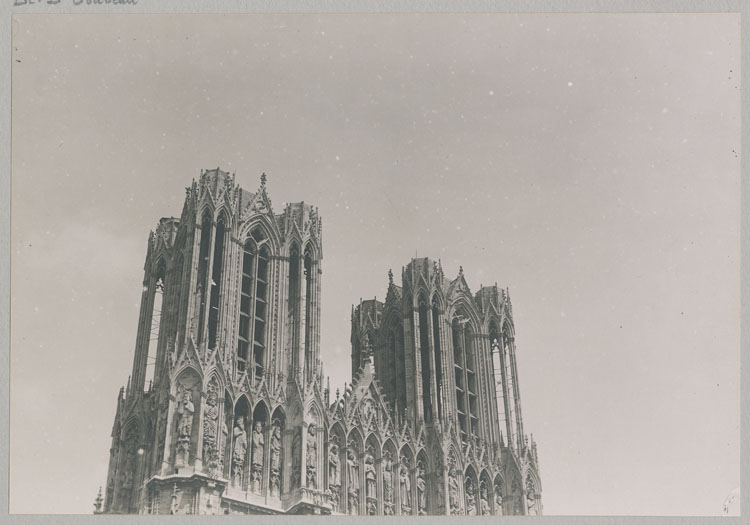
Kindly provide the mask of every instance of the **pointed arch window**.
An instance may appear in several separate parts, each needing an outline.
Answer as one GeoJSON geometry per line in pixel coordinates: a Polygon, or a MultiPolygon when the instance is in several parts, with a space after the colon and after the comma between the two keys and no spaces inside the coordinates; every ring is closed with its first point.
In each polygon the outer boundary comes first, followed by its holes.
{"type": "Polygon", "coordinates": [[[432,422],[432,414],[431,381],[429,337],[428,322],[428,312],[429,308],[425,300],[421,298],[418,313],[421,368],[422,382],[422,395],[424,414],[424,422],[432,422]]]}
{"type": "Polygon", "coordinates": [[[456,390],[456,405],[459,428],[462,440],[466,440],[467,432],[466,401],[463,349],[463,340],[461,320],[457,317],[453,319],[451,327],[452,331],[455,382],[456,390]]]}
{"type": "Polygon", "coordinates": [[[300,256],[299,249],[296,243],[290,248],[289,263],[288,302],[288,322],[290,336],[292,361],[295,369],[299,367],[298,361],[299,357],[300,325],[300,256]]]}
{"type": "Polygon", "coordinates": [[[267,313],[270,251],[268,245],[268,240],[260,228],[256,228],[244,244],[242,266],[242,274],[240,296],[240,309],[238,333],[237,366],[240,372],[247,370],[255,383],[259,382],[263,377],[265,369],[266,347],[266,329],[267,313]]]}
{"type": "Polygon", "coordinates": [[[166,270],[164,260],[159,260],[154,278],[152,291],[153,297],[150,331],[149,334],[148,347],[145,366],[145,381],[144,385],[148,391],[150,388],[151,384],[155,377],[158,343],[160,337],[165,284],[166,270]]]}
{"type": "Polygon", "coordinates": [[[480,435],[479,420],[478,381],[477,360],[475,356],[474,343],[474,333],[471,326],[468,322],[464,329],[464,341],[466,382],[467,390],[467,405],[469,417],[470,428],[470,432],[476,436],[480,435]]]}
{"type": "Polygon", "coordinates": [[[490,325],[489,332],[491,348],[491,354],[492,376],[495,392],[495,396],[498,414],[498,420],[500,424],[506,428],[506,434],[508,426],[506,399],[504,391],[505,382],[504,377],[503,359],[500,333],[496,323],[492,322],[490,325]]]}
{"type": "Polygon", "coordinates": [[[479,421],[478,388],[476,362],[473,347],[474,343],[473,330],[467,318],[458,315],[451,323],[454,354],[454,370],[455,376],[457,412],[462,439],[467,439],[469,435],[480,436],[479,421]]]}
{"type": "Polygon", "coordinates": [[[211,276],[211,281],[209,285],[210,293],[208,328],[208,348],[213,349],[216,347],[219,316],[219,311],[224,248],[226,228],[224,215],[222,214],[217,222],[215,234],[213,261],[211,276]]]}
{"type": "Polygon", "coordinates": [[[310,379],[315,370],[315,364],[313,363],[312,346],[312,341],[313,337],[312,330],[312,318],[313,314],[312,309],[313,281],[313,259],[309,244],[305,249],[304,258],[305,290],[305,369],[310,379]]]}
{"type": "Polygon", "coordinates": [[[438,418],[442,420],[442,361],[441,352],[440,329],[440,312],[439,305],[437,298],[433,298],[432,307],[432,319],[433,337],[435,370],[435,377],[437,397],[437,410],[438,418]]]}
{"type": "Polygon", "coordinates": [[[505,325],[502,334],[502,349],[503,363],[505,375],[508,401],[508,446],[518,446],[520,437],[520,429],[518,417],[518,404],[516,386],[516,379],[514,371],[513,362],[512,335],[507,325],[505,325]]]}
{"type": "Polygon", "coordinates": [[[198,274],[198,292],[200,303],[200,309],[198,327],[198,341],[202,343],[204,335],[204,324],[206,305],[206,290],[208,282],[209,256],[210,252],[212,220],[207,209],[204,213],[201,224],[201,231],[199,251],[198,274]]]}

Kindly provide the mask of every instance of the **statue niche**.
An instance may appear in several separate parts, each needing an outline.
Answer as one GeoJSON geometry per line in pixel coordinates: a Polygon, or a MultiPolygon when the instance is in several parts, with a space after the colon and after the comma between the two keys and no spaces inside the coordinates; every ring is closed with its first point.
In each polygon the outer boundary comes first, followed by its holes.
{"type": "Polygon", "coordinates": [[[375,515],[377,511],[376,479],[376,475],[374,461],[373,447],[369,446],[366,451],[364,459],[365,478],[367,505],[367,515],[375,515]]]}
{"type": "Polygon", "coordinates": [[[261,494],[262,488],[262,482],[264,459],[264,438],[263,433],[264,429],[261,421],[256,421],[254,425],[252,436],[252,468],[251,472],[252,490],[255,494],[261,494]]]}
{"type": "Polygon", "coordinates": [[[280,495],[281,466],[282,442],[281,423],[279,419],[274,419],[270,447],[270,495],[276,497],[280,495]]]}
{"type": "Polygon", "coordinates": [[[401,504],[401,510],[402,514],[410,514],[412,506],[411,501],[411,485],[409,477],[409,470],[406,457],[402,459],[399,469],[400,492],[399,492],[401,504]]]}
{"type": "Polygon", "coordinates": [[[190,451],[192,436],[193,419],[195,408],[191,391],[180,384],[178,404],[176,409],[177,421],[177,433],[176,448],[175,467],[183,467],[188,465],[190,457],[190,451]]]}
{"type": "Polygon", "coordinates": [[[387,515],[393,515],[393,499],[394,495],[393,486],[393,471],[394,465],[393,456],[390,450],[386,450],[383,456],[383,481],[384,503],[384,513],[387,515]]]}
{"type": "Polygon", "coordinates": [[[234,444],[232,456],[232,484],[236,487],[242,487],[244,482],[244,474],[247,451],[247,438],[245,430],[245,420],[243,415],[235,421],[235,425],[233,431],[233,440],[234,444]]]}
{"type": "Polygon", "coordinates": [[[207,388],[206,406],[204,414],[203,429],[203,456],[204,466],[209,475],[215,476],[217,472],[221,470],[218,437],[218,421],[219,417],[218,396],[218,386],[213,379],[207,388]]]}
{"type": "Polygon", "coordinates": [[[341,504],[339,499],[341,482],[341,478],[340,463],[338,441],[335,435],[331,440],[328,453],[328,490],[330,491],[332,500],[333,511],[337,510],[341,504]]]}
{"type": "Polygon", "coordinates": [[[425,468],[423,462],[419,461],[417,464],[417,477],[416,481],[417,493],[418,515],[426,515],[427,511],[427,496],[425,476],[425,468]]]}
{"type": "Polygon", "coordinates": [[[306,486],[313,489],[317,488],[317,437],[316,426],[311,423],[308,427],[306,445],[306,486]]]}
{"type": "Polygon", "coordinates": [[[354,444],[351,442],[347,452],[347,470],[348,492],[348,510],[350,515],[357,515],[359,512],[359,463],[354,448],[354,444]]]}

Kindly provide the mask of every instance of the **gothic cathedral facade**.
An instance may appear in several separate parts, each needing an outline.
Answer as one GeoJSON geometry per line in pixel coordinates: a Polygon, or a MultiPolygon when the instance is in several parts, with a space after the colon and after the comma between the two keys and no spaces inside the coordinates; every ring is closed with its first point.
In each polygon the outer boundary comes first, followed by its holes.
{"type": "Polygon", "coordinates": [[[132,374],[117,400],[105,495],[97,498],[95,513],[190,514],[495,515],[525,515],[542,513],[541,489],[536,444],[524,434],[511,303],[507,290],[489,285],[472,295],[461,270],[455,279],[446,278],[439,262],[415,257],[402,269],[400,286],[390,273],[385,301],[364,300],[351,311],[352,382],[333,394],[324,380],[320,349],[322,222],[317,209],[303,202],[290,204],[276,215],[267,194],[265,174],[255,194],[237,186],[234,176],[218,169],[205,171],[187,190],[181,218],[162,218],[148,240],[141,305],[132,374]]]}

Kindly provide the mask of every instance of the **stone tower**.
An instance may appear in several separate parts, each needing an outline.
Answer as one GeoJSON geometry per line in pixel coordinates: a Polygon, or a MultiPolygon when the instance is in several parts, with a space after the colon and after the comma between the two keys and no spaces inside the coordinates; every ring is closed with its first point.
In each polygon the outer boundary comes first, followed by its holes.
{"type": "Polygon", "coordinates": [[[507,292],[492,286],[471,295],[461,270],[454,281],[445,278],[440,265],[427,259],[413,259],[402,272],[402,287],[394,284],[391,272],[385,302],[363,301],[352,312],[352,382],[333,397],[323,382],[320,343],[322,224],[316,208],[304,203],[289,204],[276,215],[267,194],[265,174],[256,193],[241,189],[233,176],[218,169],[205,171],[187,189],[181,219],[163,218],[148,238],[140,315],[131,377],[118,394],[105,496],[95,502],[96,513],[194,514],[496,514],[539,514],[542,508],[536,445],[524,435],[516,366],[512,310],[507,292]]]}
{"type": "Polygon", "coordinates": [[[512,308],[508,291],[494,286],[483,287],[474,295],[470,292],[461,267],[455,280],[446,279],[440,263],[426,258],[414,258],[402,271],[402,286],[395,285],[391,270],[385,301],[364,300],[352,311],[352,369],[364,367],[370,359],[397,426],[413,422],[423,436],[428,452],[422,461],[435,497],[426,499],[428,514],[541,514],[541,488],[535,443],[524,434],[518,378],[512,308]],[[441,492],[450,494],[448,505],[444,506],[441,492]]]}

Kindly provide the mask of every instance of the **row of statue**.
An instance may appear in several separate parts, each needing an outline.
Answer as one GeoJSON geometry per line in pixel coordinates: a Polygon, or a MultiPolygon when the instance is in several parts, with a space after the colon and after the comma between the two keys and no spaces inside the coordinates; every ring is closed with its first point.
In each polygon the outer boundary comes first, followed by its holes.
{"type": "MultiPolygon", "coordinates": [[[[253,425],[249,444],[246,432],[246,418],[242,416],[235,418],[232,434],[232,448],[230,472],[232,486],[246,488],[256,494],[262,495],[265,454],[264,421],[256,420],[253,425]],[[247,469],[248,450],[250,463],[247,469]]],[[[394,514],[394,492],[398,483],[398,499],[401,514],[412,514],[413,506],[409,460],[403,455],[397,463],[391,452],[386,449],[382,459],[383,512],[387,515],[394,514]]],[[[203,461],[209,472],[223,472],[223,444],[228,436],[227,428],[221,429],[224,439],[221,444],[218,438],[219,406],[217,385],[208,385],[203,426],[203,461]]],[[[483,480],[477,492],[473,478],[469,477],[464,482],[464,512],[460,503],[459,474],[455,466],[449,466],[447,480],[450,514],[487,515],[493,513],[489,502],[490,490],[483,480]]],[[[178,397],[176,433],[175,465],[179,467],[188,465],[195,409],[190,389],[182,389],[178,397]]],[[[346,485],[346,506],[348,514],[358,514],[360,507],[360,467],[356,443],[350,442],[345,451],[346,485]]],[[[282,423],[275,418],[270,434],[270,464],[268,485],[270,496],[281,495],[282,465],[282,423]]],[[[342,487],[341,454],[338,442],[334,437],[328,449],[328,487],[335,510],[342,510],[341,491],[342,487]]],[[[368,446],[362,459],[364,472],[365,513],[377,515],[377,479],[374,450],[368,446]]],[[[318,441],[315,423],[307,427],[305,480],[307,488],[318,488],[318,441]]],[[[415,477],[417,514],[424,515],[428,510],[428,495],[425,466],[421,460],[416,464],[415,477]]],[[[302,479],[300,464],[301,454],[301,433],[295,431],[292,443],[291,489],[299,487],[302,479]]],[[[527,514],[536,514],[536,503],[533,485],[527,482],[527,514]]],[[[438,472],[436,482],[437,510],[444,507],[442,473],[438,472]]],[[[513,483],[513,514],[522,514],[520,488],[513,483]]],[[[503,499],[500,487],[494,486],[494,514],[502,514],[503,499]]],[[[123,488],[129,488],[132,483],[132,474],[126,469],[123,488]]]]}

